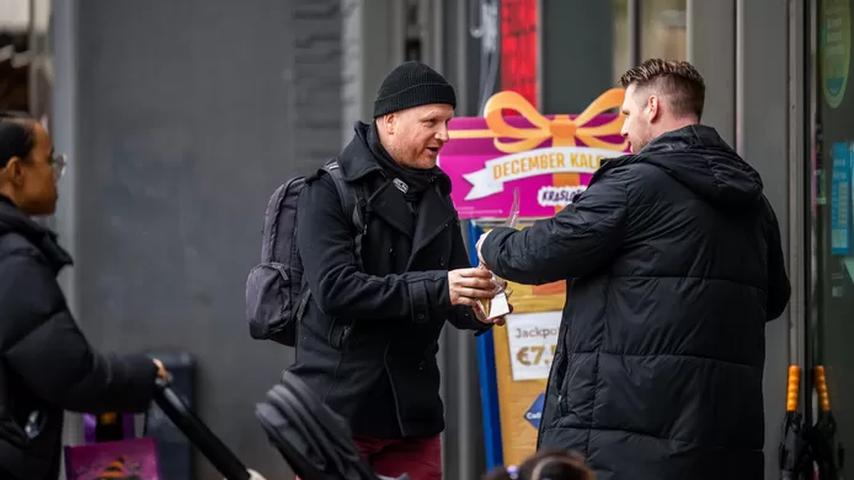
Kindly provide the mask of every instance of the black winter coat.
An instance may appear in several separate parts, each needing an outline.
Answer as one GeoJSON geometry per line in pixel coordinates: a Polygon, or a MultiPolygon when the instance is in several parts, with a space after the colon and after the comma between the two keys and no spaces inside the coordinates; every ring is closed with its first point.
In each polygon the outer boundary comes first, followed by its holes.
{"type": "Polygon", "coordinates": [[[414,217],[401,193],[386,176],[367,144],[367,125],[358,124],[355,137],[338,158],[344,179],[357,189],[365,189],[367,234],[363,237],[362,265],[356,260],[352,212],[344,212],[332,178],[325,174],[311,178],[298,203],[298,245],[312,299],[298,327],[295,364],[289,369],[315,390],[325,403],[348,420],[354,434],[384,438],[435,435],[444,429],[443,405],[439,396],[438,339],[446,319],[459,328],[482,329],[469,307],[450,306],[447,270],[470,267],[456,213],[449,197],[451,181],[443,174],[424,193],[414,217]]]}
{"type": "Polygon", "coordinates": [[[32,221],[4,197],[0,197],[0,478],[12,480],[55,480],[59,473],[63,410],[94,412],[118,410],[139,412],[146,408],[154,392],[156,369],[150,358],[143,356],[107,357],[94,352],[72,319],[55,278],[60,269],[71,262],[69,255],[57,245],[55,235],[32,221]]]}
{"type": "Polygon", "coordinates": [[[521,232],[503,228],[491,232],[481,249],[486,262],[498,275],[516,281],[536,284],[567,278],[570,282],[540,430],[539,447],[570,448],[581,452],[596,471],[598,480],[762,479],[764,425],[762,379],[765,354],[764,323],[782,314],[790,294],[776,217],[764,195],[760,175],[727,146],[712,128],[696,125],[661,135],[635,155],[619,157],[604,164],[575,204],[521,232]]]}

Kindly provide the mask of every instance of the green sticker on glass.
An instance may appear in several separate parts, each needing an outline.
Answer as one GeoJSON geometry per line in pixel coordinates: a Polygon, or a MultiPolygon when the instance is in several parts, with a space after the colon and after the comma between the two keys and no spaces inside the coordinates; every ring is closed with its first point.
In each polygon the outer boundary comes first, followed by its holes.
{"type": "Polygon", "coordinates": [[[824,0],[821,5],[821,15],[819,29],[819,48],[821,59],[821,65],[822,87],[825,99],[832,108],[838,107],[841,103],[845,94],[849,72],[851,37],[849,0],[824,0]]]}

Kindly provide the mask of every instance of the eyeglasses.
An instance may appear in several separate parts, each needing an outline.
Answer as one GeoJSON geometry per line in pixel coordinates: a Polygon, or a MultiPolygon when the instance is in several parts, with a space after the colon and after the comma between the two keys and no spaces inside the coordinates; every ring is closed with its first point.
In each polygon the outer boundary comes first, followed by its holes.
{"type": "Polygon", "coordinates": [[[54,180],[58,182],[61,178],[65,172],[67,164],[67,156],[64,154],[54,154],[50,156],[49,162],[53,169],[54,180]]]}

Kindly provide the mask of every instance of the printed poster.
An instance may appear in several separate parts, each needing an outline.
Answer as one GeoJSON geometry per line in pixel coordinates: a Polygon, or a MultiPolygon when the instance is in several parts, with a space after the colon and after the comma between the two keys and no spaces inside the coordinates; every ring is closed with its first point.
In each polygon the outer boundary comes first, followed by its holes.
{"type": "Polygon", "coordinates": [[[512,377],[514,381],[527,380],[547,380],[556,348],[562,312],[558,311],[543,312],[512,314],[508,316],[506,325],[508,338],[509,355],[511,363],[512,377]]]}
{"type": "Polygon", "coordinates": [[[453,185],[452,199],[461,219],[504,219],[508,217],[513,189],[520,190],[520,217],[528,219],[550,217],[572,202],[575,197],[585,190],[595,172],[605,159],[623,155],[627,150],[628,144],[619,133],[624,119],[617,113],[625,91],[616,88],[605,92],[580,114],[542,115],[521,95],[512,91],[498,92],[485,105],[484,117],[462,117],[453,119],[449,126],[450,141],[444,146],[439,158],[439,165],[450,177],[453,185]]]}
{"type": "Polygon", "coordinates": [[[832,174],[831,179],[831,252],[834,255],[848,255],[850,251],[851,202],[851,163],[848,142],[838,142],[831,145],[832,174]]]}

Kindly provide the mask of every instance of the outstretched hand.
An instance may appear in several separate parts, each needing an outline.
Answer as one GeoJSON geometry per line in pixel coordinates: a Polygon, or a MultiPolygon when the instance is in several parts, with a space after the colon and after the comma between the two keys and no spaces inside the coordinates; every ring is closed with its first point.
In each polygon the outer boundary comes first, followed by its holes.
{"type": "Polygon", "coordinates": [[[480,305],[479,300],[483,299],[487,300],[493,298],[498,290],[498,286],[494,280],[492,273],[486,269],[481,267],[475,268],[468,268],[453,270],[448,272],[448,280],[450,300],[452,305],[464,305],[472,307],[476,312],[480,305]]]}
{"type": "Polygon", "coordinates": [[[165,382],[171,381],[171,375],[165,367],[161,360],[153,357],[152,361],[156,365],[157,369],[157,378],[165,382]]]}

